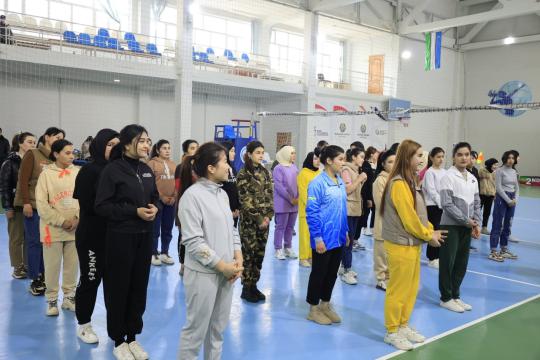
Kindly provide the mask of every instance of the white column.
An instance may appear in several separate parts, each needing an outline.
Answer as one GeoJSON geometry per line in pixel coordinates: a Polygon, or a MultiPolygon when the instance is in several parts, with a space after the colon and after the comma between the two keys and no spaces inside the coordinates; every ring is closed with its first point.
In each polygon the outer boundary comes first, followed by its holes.
{"type": "Polygon", "coordinates": [[[139,29],[138,29],[141,34],[148,35],[153,35],[155,34],[150,34],[150,24],[152,20],[153,22],[152,15],[151,4],[151,0],[141,0],[140,7],[141,7],[140,12],[140,25],[139,29]]]}
{"type": "MultiPolygon", "coordinates": [[[[131,32],[136,32],[136,34],[139,30],[140,17],[140,13],[139,8],[140,10],[140,5],[138,0],[137,0],[132,1],[131,28],[131,32]]],[[[127,31],[126,24],[120,24],[122,25],[121,30],[123,31],[127,31]]]]}
{"type": "MultiPolygon", "coordinates": [[[[302,104],[302,111],[311,112],[315,111],[315,105],[317,101],[316,96],[316,91],[318,84],[317,76],[316,72],[317,68],[317,46],[318,32],[319,14],[311,12],[305,12],[304,39],[304,58],[303,79],[305,92],[302,104]]],[[[302,151],[299,155],[305,156],[308,152],[312,151],[316,144],[316,140],[312,130],[314,126],[314,117],[308,116],[301,121],[301,133],[308,135],[300,138],[300,147],[302,151]]]]}
{"type": "Polygon", "coordinates": [[[192,30],[193,20],[191,14],[189,14],[189,6],[193,0],[177,0],[177,30],[176,53],[176,67],[177,79],[175,87],[175,112],[176,116],[175,123],[174,146],[176,157],[179,158],[181,142],[191,137],[192,115],[192,81],[193,73],[192,50],[192,30]]]}

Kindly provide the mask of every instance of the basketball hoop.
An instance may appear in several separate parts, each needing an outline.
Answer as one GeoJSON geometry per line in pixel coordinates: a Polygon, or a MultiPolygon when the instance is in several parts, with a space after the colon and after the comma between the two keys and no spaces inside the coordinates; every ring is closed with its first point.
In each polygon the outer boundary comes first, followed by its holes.
{"type": "Polygon", "coordinates": [[[401,118],[398,118],[403,127],[408,127],[409,125],[410,118],[405,118],[399,117],[401,118]]]}

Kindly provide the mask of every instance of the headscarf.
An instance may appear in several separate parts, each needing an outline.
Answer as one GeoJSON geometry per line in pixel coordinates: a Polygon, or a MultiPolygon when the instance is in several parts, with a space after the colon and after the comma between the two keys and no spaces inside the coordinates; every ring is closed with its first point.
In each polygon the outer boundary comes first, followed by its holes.
{"type": "Polygon", "coordinates": [[[290,166],[292,165],[291,158],[293,152],[295,152],[295,148],[291,146],[284,146],[278,151],[276,155],[276,159],[279,163],[281,165],[286,166],[290,166]]]}

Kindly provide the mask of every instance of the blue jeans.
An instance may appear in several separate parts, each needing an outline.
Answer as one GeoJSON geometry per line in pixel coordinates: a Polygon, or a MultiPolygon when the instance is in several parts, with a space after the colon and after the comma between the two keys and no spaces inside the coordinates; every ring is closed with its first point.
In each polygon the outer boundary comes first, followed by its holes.
{"type": "Polygon", "coordinates": [[[348,234],[350,239],[349,246],[345,245],[343,250],[342,257],[342,264],[345,269],[351,268],[352,264],[352,257],[353,241],[356,230],[359,225],[360,221],[360,217],[348,216],[347,218],[349,230],[348,234]]]}
{"type": "Polygon", "coordinates": [[[29,278],[33,280],[37,279],[39,275],[44,273],[43,252],[43,247],[40,241],[40,227],[39,229],[40,219],[36,209],[34,208],[32,218],[24,217],[24,221],[25,241],[27,249],[28,273],[29,278]]]}
{"type": "Polygon", "coordinates": [[[157,214],[154,223],[153,253],[155,255],[159,254],[158,249],[158,243],[161,234],[161,254],[168,254],[169,248],[170,243],[172,239],[172,229],[174,225],[175,213],[175,206],[168,205],[162,204],[162,208],[157,214]]]}
{"type": "MultiPolygon", "coordinates": [[[[511,228],[516,206],[510,207],[502,197],[497,194],[495,198],[493,210],[493,219],[490,240],[490,246],[492,250],[497,249],[499,243],[501,248],[507,247],[509,237],[511,233],[511,228]]],[[[511,200],[515,199],[515,193],[509,192],[505,192],[511,200]]]]}

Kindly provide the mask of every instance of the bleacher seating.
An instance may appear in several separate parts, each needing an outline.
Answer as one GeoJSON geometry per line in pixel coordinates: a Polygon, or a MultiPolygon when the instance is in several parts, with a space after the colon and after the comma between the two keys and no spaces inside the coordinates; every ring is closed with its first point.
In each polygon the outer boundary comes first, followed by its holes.
{"type": "Polygon", "coordinates": [[[144,52],[140,47],[140,45],[137,41],[133,40],[127,40],[128,48],[130,51],[138,53],[144,53],[144,52]]]}
{"type": "Polygon", "coordinates": [[[94,46],[102,48],[107,48],[108,46],[107,42],[108,38],[108,37],[103,36],[99,35],[96,35],[94,38],[94,46]]]}
{"type": "Polygon", "coordinates": [[[38,27],[37,21],[34,17],[30,16],[24,16],[23,19],[25,25],[32,27],[38,27]]]}
{"type": "Polygon", "coordinates": [[[232,51],[228,49],[225,49],[224,54],[224,55],[228,60],[233,61],[237,61],[237,59],[234,55],[232,51]]]}
{"type": "Polygon", "coordinates": [[[245,53],[244,52],[241,56],[241,58],[244,62],[245,60],[245,63],[249,63],[250,60],[248,55],[245,53]]]}
{"type": "Polygon", "coordinates": [[[124,40],[127,41],[135,41],[136,43],[136,39],[134,34],[130,32],[126,32],[124,35],[124,40]]]}
{"type": "Polygon", "coordinates": [[[23,24],[23,22],[20,16],[17,14],[16,14],[11,13],[6,16],[7,23],[11,25],[16,25],[23,24]]]}
{"type": "Polygon", "coordinates": [[[161,53],[159,53],[156,45],[152,43],[148,43],[146,46],[146,49],[149,54],[156,55],[161,55],[161,53]]]}
{"type": "Polygon", "coordinates": [[[47,29],[52,29],[53,27],[52,22],[50,20],[46,19],[41,19],[40,22],[39,26],[42,28],[47,29]]]}
{"type": "Polygon", "coordinates": [[[112,38],[108,38],[107,42],[108,46],[109,49],[120,50],[124,50],[124,48],[120,46],[118,39],[116,38],[110,37],[112,38]]]}
{"type": "Polygon", "coordinates": [[[60,32],[63,33],[67,28],[64,22],[60,21],[56,21],[56,22],[54,26],[54,30],[55,29],[60,32]]]}
{"type": "Polygon", "coordinates": [[[103,28],[100,28],[98,31],[97,35],[100,36],[107,38],[111,37],[108,30],[103,28]]]}
{"type": "Polygon", "coordinates": [[[87,45],[88,46],[92,45],[92,41],[90,35],[86,33],[80,33],[78,37],[79,44],[83,45],[87,45]]]}
{"type": "Polygon", "coordinates": [[[64,40],[65,41],[69,43],[76,43],[78,42],[77,37],[77,35],[72,31],[67,30],[63,32],[63,36],[64,40]]]}

